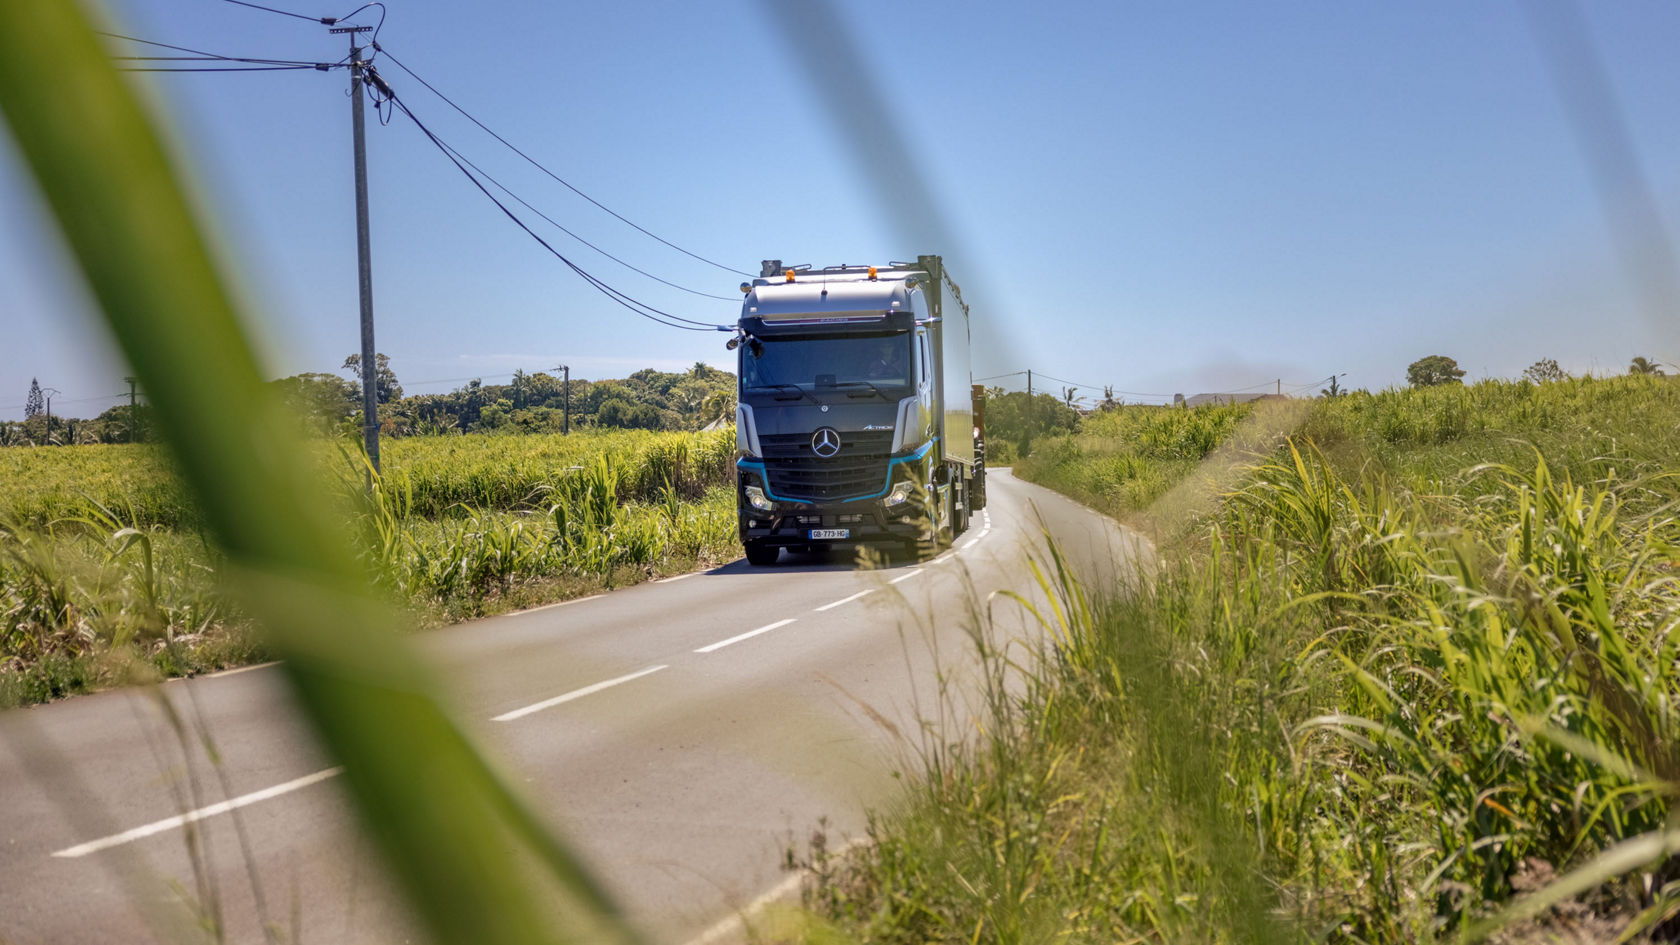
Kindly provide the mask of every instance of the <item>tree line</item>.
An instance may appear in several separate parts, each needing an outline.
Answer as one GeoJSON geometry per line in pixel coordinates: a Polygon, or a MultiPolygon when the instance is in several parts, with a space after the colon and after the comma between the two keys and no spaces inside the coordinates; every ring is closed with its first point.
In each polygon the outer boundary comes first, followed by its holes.
{"type": "MultiPolygon", "coordinates": [[[[568,426],[566,388],[562,378],[548,373],[516,371],[508,383],[488,384],[477,378],[447,393],[406,395],[385,354],[378,354],[375,374],[378,418],[383,436],[401,436],[501,432],[560,432],[568,426]]],[[[698,430],[716,421],[731,421],[735,403],[735,375],[699,362],[685,372],[664,372],[646,368],[622,379],[570,380],[569,428],[619,428],[660,430],[698,430]]],[[[355,435],[363,425],[359,355],[351,355],[342,366],[343,375],[310,371],[270,382],[307,431],[328,435],[355,435]]],[[[41,410],[26,410],[25,420],[0,422],[0,445],[119,443],[157,438],[148,406],[140,404],[132,411],[126,402],[89,419],[48,416],[41,410]]]]}

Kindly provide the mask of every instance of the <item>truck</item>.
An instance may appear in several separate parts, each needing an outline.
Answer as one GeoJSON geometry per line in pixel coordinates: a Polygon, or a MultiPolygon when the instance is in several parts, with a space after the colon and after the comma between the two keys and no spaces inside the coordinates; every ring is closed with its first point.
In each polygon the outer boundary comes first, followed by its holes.
{"type": "Polygon", "coordinates": [[[985,506],[985,473],[970,366],[970,312],[938,255],[921,255],[916,261],[874,266],[786,267],[778,260],[764,261],[759,278],[740,284],[745,300],[729,347],[738,351],[737,493],[739,537],[749,564],[774,565],[783,549],[813,551],[868,546],[920,556],[934,554],[967,528],[972,514],[985,506]]]}

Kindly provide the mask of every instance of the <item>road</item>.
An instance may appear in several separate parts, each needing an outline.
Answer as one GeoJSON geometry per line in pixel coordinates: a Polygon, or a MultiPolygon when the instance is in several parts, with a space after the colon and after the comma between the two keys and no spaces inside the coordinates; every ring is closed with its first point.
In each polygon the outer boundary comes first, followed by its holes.
{"type": "MultiPolygon", "coordinates": [[[[988,508],[949,552],[927,563],[897,562],[878,570],[785,555],[773,569],[744,562],[426,634],[421,643],[455,681],[454,708],[497,762],[585,855],[652,941],[679,943],[728,939],[735,916],[789,879],[785,857],[805,854],[814,832],[832,849],[863,835],[867,809],[894,797],[896,772],[914,774],[922,722],[962,716],[974,673],[973,614],[990,606],[997,640],[1035,640],[1042,635],[999,590],[1035,593],[1025,560],[1047,528],[1085,573],[1098,579],[1130,566],[1141,543],[1114,524],[1059,496],[993,470],[988,508]]],[[[421,937],[381,877],[336,785],[336,770],[297,720],[280,674],[270,666],[87,696],[0,715],[0,943],[190,941],[193,916],[218,916],[230,942],[263,942],[262,919],[293,942],[411,941],[421,937]]]]}

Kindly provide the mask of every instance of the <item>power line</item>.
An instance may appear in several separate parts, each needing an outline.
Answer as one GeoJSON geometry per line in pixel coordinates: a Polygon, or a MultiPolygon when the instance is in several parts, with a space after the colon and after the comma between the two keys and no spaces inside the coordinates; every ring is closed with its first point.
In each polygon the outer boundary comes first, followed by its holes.
{"type": "Polygon", "coordinates": [[[194,73],[287,71],[316,70],[325,71],[330,67],[325,64],[314,65],[250,66],[208,67],[118,67],[116,71],[151,73],[194,73]]]}
{"type": "MultiPolygon", "coordinates": [[[[125,398],[129,395],[123,392],[122,394],[69,400],[54,398],[61,405],[92,403],[125,398]]],[[[0,406],[0,410],[21,410],[27,408],[27,404],[0,406]]]]}
{"type": "Polygon", "coordinates": [[[380,20],[374,27],[370,39],[370,45],[375,49],[376,57],[379,50],[377,44],[377,37],[384,24],[387,12],[385,5],[377,0],[373,0],[358,7],[349,14],[336,18],[335,22],[342,22],[350,20],[363,10],[373,7],[378,7],[380,11],[380,20]]]}
{"type": "Polygon", "coordinates": [[[695,253],[659,236],[625,217],[586,194],[518,148],[491,129],[417,74],[389,52],[382,49],[375,40],[373,44],[376,51],[383,54],[406,73],[482,130],[539,170],[578,196],[627,225],[662,244],[695,259],[728,272],[752,278],[754,274],[733,268],[695,253]]]}
{"type": "MultiPolygon", "coordinates": [[[[1077,388],[1111,390],[1110,385],[1102,385],[1084,384],[1038,372],[1034,372],[1047,379],[1057,381],[1077,388]]],[[[1116,389],[1112,392],[1132,396],[1158,398],[1170,398],[1174,394],[1154,392],[1141,392],[1116,389]]]]}
{"type": "Polygon", "coordinates": [[[657,282],[684,292],[703,297],[728,302],[736,301],[733,297],[716,295],[675,283],[648,272],[608,252],[562,225],[520,197],[451,146],[445,145],[451,153],[508,196],[562,232],[603,256],[631,270],[657,282]]]}
{"type": "MultiPolygon", "coordinates": [[[[323,64],[307,60],[295,60],[228,56],[182,46],[159,42],[107,31],[95,31],[100,35],[131,42],[187,53],[210,60],[270,65],[279,65],[315,67],[323,64]]],[[[144,57],[112,57],[117,59],[138,58],[144,57]]]]}
{"type": "Polygon", "coordinates": [[[265,6],[240,0],[224,0],[227,2],[246,7],[326,25],[333,25],[337,22],[337,18],[325,17],[318,18],[265,6]]]}
{"type": "MultiPolygon", "coordinates": [[[[537,234],[504,204],[493,195],[432,131],[413,114],[409,107],[389,91],[387,84],[380,90],[386,93],[390,102],[404,113],[421,131],[474,185],[512,221],[570,269],[599,291],[622,306],[649,320],[670,327],[694,331],[730,331],[730,327],[701,322],[675,315],[643,303],[613,287],[579,267],[537,234]]],[[[376,84],[383,85],[383,79],[376,84]]]]}

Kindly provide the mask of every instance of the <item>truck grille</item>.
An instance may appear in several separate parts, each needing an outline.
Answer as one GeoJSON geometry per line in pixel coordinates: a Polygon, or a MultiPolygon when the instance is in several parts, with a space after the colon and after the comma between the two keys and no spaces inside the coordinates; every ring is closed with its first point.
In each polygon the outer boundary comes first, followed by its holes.
{"type": "Polygon", "coordinates": [[[810,434],[787,434],[761,435],[760,439],[768,484],[773,495],[782,499],[819,502],[848,499],[877,494],[885,488],[893,431],[842,431],[840,451],[827,460],[813,454],[810,434]]]}

